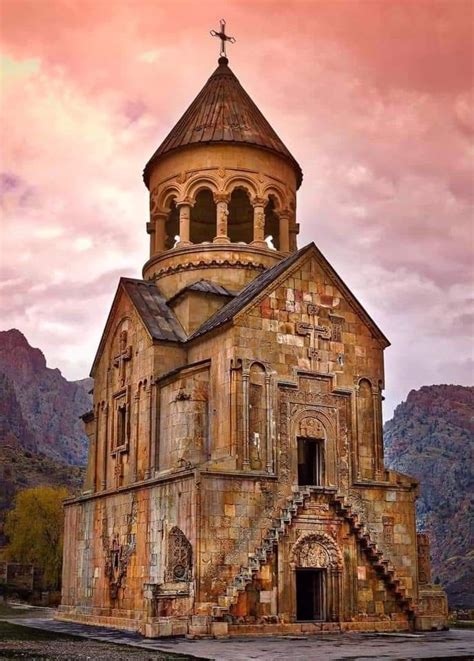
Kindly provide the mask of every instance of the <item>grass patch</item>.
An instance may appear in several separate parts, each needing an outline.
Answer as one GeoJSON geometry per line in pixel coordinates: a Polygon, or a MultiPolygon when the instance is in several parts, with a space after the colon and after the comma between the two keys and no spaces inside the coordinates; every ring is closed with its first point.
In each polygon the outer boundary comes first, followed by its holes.
{"type": "Polygon", "coordinates": [[[449,626],[452,628],[459,629],[474,629],[474,621],[472,620],[459,620],[455,621],[449,622],[449,626]]]}

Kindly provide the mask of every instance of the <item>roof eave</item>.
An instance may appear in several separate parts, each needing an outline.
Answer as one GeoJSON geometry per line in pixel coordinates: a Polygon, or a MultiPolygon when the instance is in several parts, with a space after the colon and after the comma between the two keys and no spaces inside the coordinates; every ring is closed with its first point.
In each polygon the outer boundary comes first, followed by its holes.
{"type": "Polygon", "coordinates": [[[292,166],[296,174],[296,189],[300,189],[303,179],[303,170],[294,157],[257,143],[223,140],[217,141],[213,139],[208,141],[202,141],[178,146],[160,153],[160,147],[146,164],[142,176],[143,180],[148,190],[150,190],[149,186],[151,174],[154,165],[167,156],[190,148],[198,148],[202,146],[224,145],[247,146],[269,152],[281,158],[292,166]]]}

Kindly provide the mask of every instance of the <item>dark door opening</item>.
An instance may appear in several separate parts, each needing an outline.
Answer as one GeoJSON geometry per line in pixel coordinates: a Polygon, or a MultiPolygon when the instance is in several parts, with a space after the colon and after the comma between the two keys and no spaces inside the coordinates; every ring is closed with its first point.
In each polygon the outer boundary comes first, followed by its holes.
{"type": "Polygon", "coordinates": [[[323,441],[314,439],[300,438],[298,440],[298,484],[302,486],[323,486],[323,441]]]}
{"type": "Polygon", "coordinates": [[[303,621],[326,620],[326,570],[322,569],[315,570],[309,569],[296,569],[296,590],[297,612],[297,621],[303,621]]]}

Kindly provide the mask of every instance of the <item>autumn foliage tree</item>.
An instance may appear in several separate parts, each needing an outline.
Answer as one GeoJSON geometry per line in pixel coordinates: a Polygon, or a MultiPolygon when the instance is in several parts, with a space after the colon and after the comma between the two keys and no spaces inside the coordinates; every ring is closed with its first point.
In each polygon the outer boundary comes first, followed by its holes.
{"type": "Polygon", "coordinates": [[[7,515],[5,525],[5,533],[9,540],[7,551],[7,556],[10,561],[24,563],[32,563],[43,572],[43,586],[50,589],[56,589],[60,588],[62,562],[64,519],[62,502],[69,495],[66,489],[46,486],[24,489],[18,493],[15,500],[15,507],[7,515]]]}

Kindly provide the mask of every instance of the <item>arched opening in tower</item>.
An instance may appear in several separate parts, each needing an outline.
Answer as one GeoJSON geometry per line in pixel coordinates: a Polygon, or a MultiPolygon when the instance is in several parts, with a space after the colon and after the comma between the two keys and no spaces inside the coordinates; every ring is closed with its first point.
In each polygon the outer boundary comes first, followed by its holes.
{"type": "Polygon", "coordinates": [[[253,238],[253,221],[254,211],[250,201],[248,192],[242,188],[235,188],[232,192],[228,208],[229,213],[228,220],[228,235],[232,243],[237,243],[242,242],[248,244],[252,242],[253,238]]]}
{"type": "Polygon", "coordinates": [[[190,223],[190,241],[195,244],[207,242],[212,242],[216,235],[216,207],[211,190],[207,189],[202,189],[196,196],[195,203],[191,210],[190,223]]]}
{"type": "Polygon", "coordinates": [[[179,212],[176,206],[176,201],[174,197],[170,204],[170,209],[165,224],[165,249],[168,250],[173,248],[176,244],[179,239],[179,212]]]}
{"type": "Polygon", "coordinates": [[[264,237],[269,246],[279,251],[280,243],[279,219],[276,210],[276,202],[274,197],[270,195],[268,203],[265,208],[265,220],[264,237]]]}

